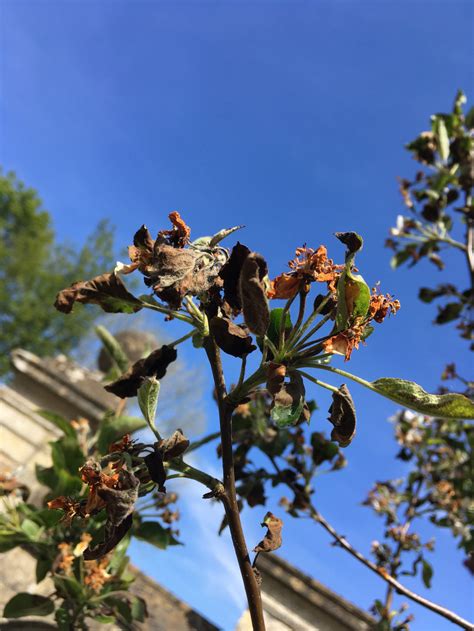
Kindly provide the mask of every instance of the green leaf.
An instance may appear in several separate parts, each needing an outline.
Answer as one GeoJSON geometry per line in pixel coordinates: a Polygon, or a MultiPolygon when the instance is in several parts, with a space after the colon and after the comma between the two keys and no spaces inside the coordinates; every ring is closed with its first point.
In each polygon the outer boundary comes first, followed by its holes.
{"type": "Polygon", "coordinates": [[[46,616],[50,614],[54,611],[54,605],[53,601],[46,597],[34,594],[24,593],[19,593],[9,600],[5,606],[3,614],[5,618],[17,618],[34,615],[37,616],[46,616]]]}
{"type": "MultiPolygon", "coordinates": [[[[266,335],[274,345],[278,347],[280,331],[282,324],[284,309],[282,308],[273,308],[270,313],[270,323],[266,335]]],[[[292,325],[290,313],[287,310],[286,314],[284,326],[284,330],[287,331],[291,329],[292,325]]]]}
{"type": "Polygon", "coordinates": [[[130,599],[130,603],[132,619],[140,622],[144,622],[147,615],[147,611],[146,602],[140,597],[131,595],[130,599]]]}
{"type": "Polygon", "coordinates": [[[72,438],[68,436],[64,436],[63,438],[55,442],[51,443],[51,454],[54,470],[58,473],[63,470],[74,476],[78,476],[78,469],[84,464],[85,458],[84,454],[78,444],[76,436],[72,438]]]}
{"type": "Polygon", "coordinates": [[[95,327],[95,330],[104,347],[110,356],[122,373],[127,371],[129,366],[129,360],[116,338],[103,326],[100,325],[95,327]]]}
{"type": "Polygon", "coordinates": [[[430,563],[429,564],[426,560],[422,559],[422,579],[424,584],[427,588],[431,588],[431,581],[433,574],[433,569],[430,563]]]}
{"type": "Polygon", "coordinates": [[[160,383],[157,379],[152,377],[153,378],[147,378],[138,390],[137,396],[140,409],[144,417],[150,426],[154,425],[160,389],[160,383]]]}
{"type": "Polygon", "coordinates": [[[450,146],[448,133],[445,122],[442,117],[434,116],[433,119],[433,131],[436,138],[438,151],[441,158],[444,162],[448,159],[450,150],[450,146]]]}
{"type": "Polygon", "coordinates": [[[170,528],[165,528],[157,522],[146,521],[141,523],[138,527],[134,529],[133,534],[138,539],[143,540],[151,544],[160,549],[165,549],[171,545],[182,545],[174,536],[170,528]]]}
{"type": "Polygon", "coordinates": [[[118,597],[111,595],[104,599],[104,601],[108,606],[113,608],[117,617],[118,617],[120,622],[125,621],[129,626],[132,622],[132,615],[131,608],[128,602],[118,597]]]}
{"type": "Polygon", "coordinates": [[[25,533],[30,540],[35,541],[43,530],[40,526],[33,521],[29,519],[25,519],[21,524],[21,528],[25,533]]]}
{"type": "Polygon", "coordinates": [[[381,378],[371,383],[372,388],[383,396],[390,399],[419,413],[441,418],[470,419],[474,419],[474,403],[462,394],[451,393],[439,395],[427,393],[422,387],[415,383],[410,381],[394,378],[381,378]]]}
{"type": "Polygon", "coordinates": [[[361,275],[355,274],[352,271],[355,255],[362,247],[363,243],[362,237],[356,233],[352,232],[346,233],[336,233],[336,237],[347,246],[345,268],[340,277],[337,286],[337,293],[338,299],[335,326],[335,331],[343,331],[349,326],[353,324],[356,319],[363,318],[367,315],[370,303],[370,290],[367,284],[361,275]]]}
{"type": "Polygon", "coordinates": [[[111,624],[115,622],[116,620],[117,619],[113,616],[103,615],[97,615],[92,618],[92,619],[97,622],[103,624],[111,624]]]}
{"type": "Polygon", "coordinates": [[[412,257],[413,251],[413,247],[408,247],[399,251],[392,257],[390,261],[390,265],[392,269],[396,269],[409,259],[413,258],[412,257]]]}
{"type": "Polygon", "coordinates": [[[289,405],[283,405],[276,402],[271,411],[271,418],[279,428],[284,428],[295,424],[300,417],[304,406],[304,396],[299,397],[301,398],[295,400],[289,405]]]}
{"type": "Polygon", "coordinates": [[[36,582],[39,583],[45,578],[47,574],[50,570],[52,566],[52,560],[44,558],[38,558],[36,566],[36,582]]]}
{"type": "Polygon", "coordinates": [[[112,557],[109,564],[110,569],[113,574],[120,576],[125,568],[128,561],[128,557],[126,555],[128,548],[130,544],[131,536],[130,531],[117,545],[114,550],[112,557]]]}
{"type": "Polygon", "coordinates": [[[142,418],[129,416],[123,416],[119,417],[109,417],[103,421],[100,427],[97,442],[97,449],[102,454],[106,454],[110,444],[118,440],[126,434],[135,432],[146,427],[146,423],[142,418]]]}
{"type": "Polygon", "coordinates": [[[54,509],[43,509],[36,512],[34,519],[47,528],[51,528],[58,524],[64,515],[63,511],[54,509]]]}
{"type": "Polygon", "coordinates": [[[474,107],[471,107],[465,116],[465,124],[468,129],[473,129],[474,127],[474,107]]]}
{"type": "Polygon", "coordinates": [[[60,415],[50,411],[46,410],[40,410],[38,413],[44,418],[53,424],[59,429],[67,436],[72,439],[77,441],[77,435],[70,422],[60,415]]]}
{"type": "Polygon", "coordinates": [[[71,598],[76,601],[80,602],[84,600],[84,595],[83,586],[78,582],[74,576],[63,576],[55,575],[53,580],[56,588],[61,593],[67,598],[71,598]]]}
{"type": "Polygon", "coordinates": [[[35,471],[37,480],[43,485],[48,487],[52,489],[56,488],[58,481],[58,477],[55,472],[53,467],[46,467],[37,464],[35,467],[35,471]]]}
{"type": "Polygon", "coordinates": [[[17,532],[12,532],[10,533],[0,533],[0,553],[6,552],[16,547],[28,542],[27,536],[17,532]]]}
{"type": "Polygon", "coordinates": [[[463,310],[464,306],[461,302],[450,302],[443,306],[438,308],[438,313],[436,318],[434,322],[437,324],[444,324],[452,321],[460,317],[463,310]]]}

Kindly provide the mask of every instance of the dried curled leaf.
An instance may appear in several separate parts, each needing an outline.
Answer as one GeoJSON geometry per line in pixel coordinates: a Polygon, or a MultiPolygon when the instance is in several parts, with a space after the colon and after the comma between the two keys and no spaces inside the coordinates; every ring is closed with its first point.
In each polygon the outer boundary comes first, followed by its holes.
{"type": "Polygon", "coordinates": [[[163,454],[156,444],[153,452],[147,455],[144,459],[145,464],[148,470],[151,480],[157,484],[160,492],[166,493],[166,489],[164,485],[166,481],[166,471],[163,462],[163,454]]]}
{"type": "Polygon", "coordinates": [[[158,446],[162,453],[164,461],[169,461],[182,455],[186,451],[190,444],[188,439],[183,434],[182,430],[178,429],[167,439],[161,441],[158,446]]]}
{"type": "Polygon", "coordinates": [[[115,273],[107,273],[96,277],[88,281],[80,281],[75,283],[69,287],[60,291],[57,296],[54,305],[57,310],[67,314],[72,311],[75,302],[86,304],[98,304],[105,312],[112,313],[134,313],[141,309],[141,302],[130,293],[129,293],[121,279],[115,273]]]}
{"type": "Polygon", "coordinates": [[[104,541],[92,548],[87,548],[84,552],[84,560],[90,560],[97,559],[103,556],[112,550],[127,533],[132,524],[132,515],[135,503],[138,497],[139,480],[133,473],[125,469],[121,469],[118,474],[118,478],[115,487],[110,487],[105,484],[101,483],[96,488],[97,493],[104,503],[107,516],[107,520],[105,526],[104,541]]]}
{"type": "Polygon", "coordinates": [[[270,512],[267,512],[262,523],[262,527],[267,527],[267,532],[262,541],[254,548],[254,552],[271,552],[282,546],[282,539],[281,532],[283,524],[282,520],[278,518],[270,512]]]}
{"type": "Polygon", "coordinates": [[[263,257],[256,253],[251,253],[246,258],[242,266],[239,282],[240,295],[245,322],[251,332],[257,335],[264,336],[267,330],[270,322],[270,313],[266,295],[265,278],[268,272],[268,267],[263,257]]]}
{"type": "Polygon", "coordinates": [[[100,543],[92,548],[88,548],[83,552],[83,557],[86,561],[99,559],[99,558],[103,557],[113,550],[126,535],[132,526],[133,518],[132,513],[123,520],[119,526],[113,527],[106,529],[105,534],[104,541],[100,543]]]}
{"type": "Polygon", "coordinates": [[[123,398],[136,396],[139,388],[141,387],[147,377],[155,377],[159,379],[163,378],[169,365],[177,359],[177,352],[175,348],[171,346],[163,345],[161,348],[157,349],[145,358],[139,360],[133,364],[131,368],[118,379],[112,383],[105,386],[106,390],[119,397],[123,398]]]}
{"type": "Polygon", "coordinates": [[[253,345],[251,336],[240,326],[227,319],[215,316],[210,322],[210,330],[217,344],[224,352],[233,356],[242,358],[256,349],[256,345],[253,345]]]}
{"type": "Polygon", "coordinates": [[[223,280],[224,294],[224,299],[236,314],[242,310],[242,305],[239,287],[239,281],[242,268],[245,260],[250,254],[249,248],[239,242],[233,248],[230,257],[220,271],[219,276],[223,280]]]}
{"type": "Polygon", "coordinates": [[[353,401],[349,391],[346,385],[342,383],[338,392],[334,392],[332,396],[333,402],[328,410],[330,415],[328,419],[334,426],[331,435],[331,439],[337,441],[341,447],[345,447],[349,445],[353,438],[356,432],[356,415],[353,401]]]}
{"type": "Polygon", "coordinates": [[[145,283],[153,288],[156,295],[162,300],[166,302],[173,308],[179,308],[183,299],[187,295],[198,296],[210,290],[218,281],[223,282],[219,278],[219,273],[228,256],[222,248],[213,253],[191,248],[179,249],[167,244],[155,245],[153,263],[147,269],[145,273],[145,283]]]}

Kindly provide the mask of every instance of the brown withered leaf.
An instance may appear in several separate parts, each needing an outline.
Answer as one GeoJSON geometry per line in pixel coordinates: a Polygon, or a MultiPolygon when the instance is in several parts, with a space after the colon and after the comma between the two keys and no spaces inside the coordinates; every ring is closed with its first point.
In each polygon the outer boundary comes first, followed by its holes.
{"type": "Polygon", "coordinates": [[[133,239],[133,243],[135,247],[141,248],[151,253],[153,251],[154,241],[149,231],[145,225],[142,225],[139,229],[135,234],[133,239]]]}
{"type": "Polygon", "coordinates": [[[223,283],[218,275],[223,263],[219,257],[194,249],[181,249],[165,244],[160,244],[156,241],[154,251],[153,264],[149,266],[145,274],[145,284],[151,287],[158,297],[169,304],[173,308],[179,308],[185,295],[199,295],[213,288],[216,283],[223,283]]]}
{"type": "Polygon", "coordinates": [[[268,365],[267,376],[267,382],[266,386],[268,391],[272,396],[279,392],[284,382],[285,377],[287,372],[287,367],[283,364],[279,364],[272,362],[268,365]]]}
{"type": "Polygon", "coordinates": [[[149,473],[151,480],[158,485],[158,490],[163,493],[166,493],[166,489],[164,485],[166,481],[166,471],[163,462],[163,452],[159,449],[157,444],[155,444],[153,452],[144,457],[144,461],[149,473]]]}
{"type": "Polygon", "coordinates": [[[111,552],[126,535],[132,526],[133,516],[131,513],[123,520],[119,526],[107,529],[106,526],[104,541],[100,543],[92,548],[88,548],[84,551],[83,556],[84,560],[95,560],[100,558],[111,552]]]}
{"type": "Polygon", "coordinates": [[[219,275],[223,280],[224,294],[224,298],[235,314],[239,313],[242,309],[242,305],[239,288],[239,280],[241,271],[245,260],[250,253],[249,248],[238,242],[233,248],[229,258],[220,271],[219,275]]]}
{"type": "Polygon", "coordinates": [[[239,282],[239,288],[242,307],[245,322],[251,332],[257,335],[262,336],[266,334],[270,321],[270,313],[266,293],[266,288],[263,280],[267,276],[268,270],[267,264],[261,255],[254,252],[247,256],[242,266],[239,282]]]}
{"type": "Polygon", "coordinates": [[[161,441],[158,446],[163,455],[163,460],[168,461],[181,456],[186,451],[190,444],[188,439],[184,435],[182,431],[178,429],[167,439],[161,441]]]}
{"type": "Polygon", "coordinates": [[[130,369],[114,382],[105,386],[106,390],[119,397],[124,398],[136,396],[139,388],[147,377],[155,377],[159,379],[163,378],[169,365],[177,359],[177,352],[175,348],[171,346],[164,345],[144,358],[139,360],[132,365],[130,369]]]}
{"type": "Polygon", "coordinates": [[[130,293],[129,293],[121,279],[115,273],[107,273],[96,277],[88,281],[80,281],[60,291],[57,295],[54,305],[57,310],[67,314],[71,312],[76,301],[77,302],[87,304],[98,304],[105,312],[114,313],[134,313],[141,309],[141,302],[130,293]]]}
{"type": "Polygon", "coordinates": [[[242,358],[256,349],[256,345],[253,345],[251,336],[240,326],[225,318],[215,317],[210,320],[210,330],[217,344],[224,352],[233,356],[242,358]]]}
{"type": "Polygon", "coordinates": [[[354,403],[346,385],[342,384],[337,392],[332,394],[333,402],[328,410],[330,415],[328,419],[334,426],[331,435],[331,439],[337,441],[341,447],[345,447],[350,444],[356,432],[356,415],[354,403]]]}
{"type": "Polygon", "coordinates": [[[267,512],[261,525],[267,528],[267,532],[261,542],[254,548],[254,552],[270,552],[279,548],[282,544],[282,537],[281,532],[283,524],[282,520],[278,518],[270,512],[267,512]]]}
{"type": "Polygon", "coordinates": [[[132,517],[135,503],[138,498],[139,481],[132,472],[125,469],[120,470],[116,488],[111,488],[102,483],[97,489],[97,493],[105,503],[105,508],[107,516],[107,520],[105,526],[104,541],[92,548],[87,548],[84,553],[84,560],[90,560],[97,559],[103,556],[112,550],[123,538],[131,527],[132,523],[132,517]]]}

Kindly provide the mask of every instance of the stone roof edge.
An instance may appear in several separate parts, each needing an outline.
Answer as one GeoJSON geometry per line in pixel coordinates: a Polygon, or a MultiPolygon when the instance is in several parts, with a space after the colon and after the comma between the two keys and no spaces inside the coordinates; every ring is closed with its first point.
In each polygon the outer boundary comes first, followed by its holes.
{"type": "Polygon", "coordinates": [[[188,604],[180,599],[161,584],[157,582],[151,577],[142,571],[131,563],[129,563],[128,568],[135,576],[137,578],[146,583],[155,590],[160,591],[165,594],[167,599],[174,602],[183,612],[191,612],[200,618],[209,626],[209,629],[214,629],[219,631],[219,628],[212,623],[203,615],[188,604]]]}
{"type": "Polygon", "coordinates": [[[303,572],[284,559],[274,554],[261,554],[257,562],[258,568],[295,592],[307,601],[312,602],[311,597],[311,592],[314,592],[328,600],[338,608],[342,609],[345,613],[353,616],[368,624],[372,625],[376,622],[373,617],[365,611],[316,580],[303,572]]]}
{"type": "MultiPolygon", "coordinates": [[[[52,437],[61,435],[61,432],[49,420],[44,417],[36,410],[31,407],[27,399],[6,384],[0,384],[0,400],[2,400],[22,414],[28,417],[44,429],[51,433],[52,437]]],[[[16,433],[14,426],[8,426],[10,430],[16,433]]]]}
{"type": "MultiPolygon", "coordinates": [[[[11,351],[11,362],[16,372],[29,378],[56,394],[58,384],[65,389],[61,397],[77,407],[85,411],[94,418],[99,418],[103,415],[107,408],[98,400],[94,397],[90,396],[87,392],[79,388],[60,373],[53,373],[49,367],[39,357],[32,353],[23,349],[18,348],[11,351]]],[[[68,357],[67,361],[69,365],[81,369],[81,367],[68,357]]]]}

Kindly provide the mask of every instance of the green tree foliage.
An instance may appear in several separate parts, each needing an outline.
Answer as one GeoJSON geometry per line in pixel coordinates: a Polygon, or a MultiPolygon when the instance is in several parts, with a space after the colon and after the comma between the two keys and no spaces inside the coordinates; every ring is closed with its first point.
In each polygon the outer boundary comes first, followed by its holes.
{"type": "Polygon", "coordinates": [[[22,347],[40,355],[49,355],[72,350],[97,318],[97,310],[84,309],[79,316],[73,315],[65,328],[63,317],[51,307],[57,292],[64,286],[82,278],[95,275],[101,270],[110,268],[113,263],[113,230],[107,221],[101,221],[88,238],[85,245],[79,250],[57,242],[49,213],[43,208],[42,202],[35,190],[26,186],[12,173],[4,174],[0,172],[0,375],[7,373],[9,369],[9,352],[16,347],[22,347]]]}

